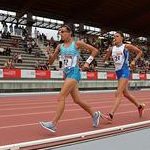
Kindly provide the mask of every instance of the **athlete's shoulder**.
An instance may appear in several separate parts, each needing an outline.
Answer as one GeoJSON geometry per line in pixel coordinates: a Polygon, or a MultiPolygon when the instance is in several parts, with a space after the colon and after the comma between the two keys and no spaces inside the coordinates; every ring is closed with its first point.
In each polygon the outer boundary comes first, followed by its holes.
{"type": "Polygon", "coordinates": [[[77,49],[83,47],[81,46],[85,45],[85,42],[84,42],[80,40],[76,40],[75,42],[75,46],[77,49]]]}
{"type": "Polygon", "coordinates": [[[133,45],[131,44],[124,44],[126,49],[130,49],[133,45]]]}
{"type": "Polygon", "coordinates": [[[76,40],[75,43],[76,45],[80,45],[84,43],[84,42],[80,40],[76,40]]]}

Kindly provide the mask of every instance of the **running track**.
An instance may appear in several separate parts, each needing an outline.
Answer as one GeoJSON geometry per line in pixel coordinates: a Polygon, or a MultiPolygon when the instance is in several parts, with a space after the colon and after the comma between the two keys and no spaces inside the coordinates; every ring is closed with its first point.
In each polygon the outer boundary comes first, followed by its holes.
{"type": "MultiPolygon", "coordinates": [[[[95,129],[93,128],[90,116],[76,104],[74,104],[70,96],[67,98],[65,111],[57,127],[58,128],[56,133],[52,133],[44,129],[39,125],[39,121],[48,121],[53,118],[57,103],[57,95],[36,95],[16,96],[0,97],[0,146],[5,145],[11,144],[31,141],[43,139],[65,135],[75,134],[77,133],[91,131],[98,129],[102,129],[121,125],[125,125],[130,123],[134,123],[143,121],[150,120],[150,91],[135,91],[131,93],[141,102],[145,102],[146,106],[144,114],[142,118],[139,118],[138,114],[137,109],[134,105],[124,98],[119,108],[116,113],[113,123],[114,124],[110,124],[105,121],[101,119],[99,127],[95,129]]],[[[105,113],[108,113],[112,106],[114,98],[114,93],[87,93],[85,94],[81,94],[82,99],[86,101],[96,110],[100,110],[105,113]]]]}

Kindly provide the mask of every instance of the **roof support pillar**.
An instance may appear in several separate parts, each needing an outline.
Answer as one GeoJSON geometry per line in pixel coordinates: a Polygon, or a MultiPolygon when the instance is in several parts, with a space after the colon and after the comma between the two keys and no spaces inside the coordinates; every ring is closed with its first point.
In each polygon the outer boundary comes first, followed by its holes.
{"type": "Polygon", "coordinates": [[[26,23],[28,35],[31,36],[32,34],[32,27],[34,23],[34,22],[32,18],[32,13],[27,13],[27,25],[26,23]]]}

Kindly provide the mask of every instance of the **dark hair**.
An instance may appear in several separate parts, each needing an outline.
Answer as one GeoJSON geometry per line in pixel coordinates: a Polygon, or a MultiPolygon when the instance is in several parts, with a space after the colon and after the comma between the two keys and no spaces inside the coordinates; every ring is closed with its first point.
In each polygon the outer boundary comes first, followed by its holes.
{"type": "Polygon", "coordinates": [[[116,33],[120,34],[120,35],[123,39],[124,41],[124,35],[122,31],[116,31],[116,33]]]}
{"type": "Polygon", "coordinates": [[[62,27],[66,27],[66,29],[70,32],[72,32],[71,36],[74,36],[74,25],[72,24],[68,24],[70,23],[62,25],[62,27]]]}

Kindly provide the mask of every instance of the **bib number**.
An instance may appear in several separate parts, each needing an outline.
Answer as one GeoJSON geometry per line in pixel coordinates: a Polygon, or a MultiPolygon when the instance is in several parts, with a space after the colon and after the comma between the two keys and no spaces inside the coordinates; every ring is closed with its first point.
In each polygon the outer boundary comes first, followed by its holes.
{"type": "Polygon", "coordinates": [[[64,67],[66,68],[67,67],[71,67],[72,65],[72,56],[68,55],[67,55],[65,56],[64,57],[64,67]]]}
{"type": "Polygon", "coordinates": [[[116,62],[120,62],[121,58],[121,56],[119,55],[115,56],[114,57],[114,61],[116,62]]]}

